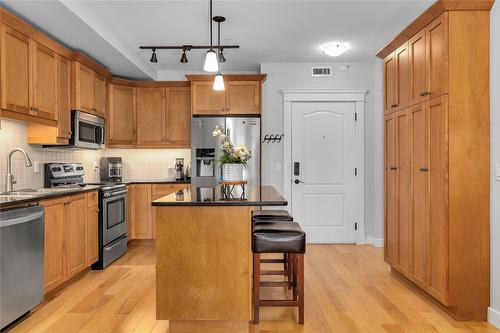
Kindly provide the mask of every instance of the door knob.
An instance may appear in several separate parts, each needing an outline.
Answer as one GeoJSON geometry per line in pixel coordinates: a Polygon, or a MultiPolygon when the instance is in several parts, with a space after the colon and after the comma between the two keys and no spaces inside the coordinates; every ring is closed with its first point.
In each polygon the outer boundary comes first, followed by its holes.
{"type": "Polygon", "coordinates": [[[294,182],[296,184],[303,183],[303,181],[298,180],[300,179],[295,179],[294,182]]]}

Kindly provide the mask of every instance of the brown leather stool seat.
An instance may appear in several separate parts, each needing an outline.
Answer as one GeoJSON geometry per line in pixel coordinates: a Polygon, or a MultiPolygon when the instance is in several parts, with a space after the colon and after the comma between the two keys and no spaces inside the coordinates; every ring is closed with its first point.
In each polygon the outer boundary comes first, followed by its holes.
{"type": "Polygon", "coordinates": [[[288,221],[271,221],[264,224],[258,224],[254,225],[253,234],[253,253],[305,253],[305,243],[306,237],[304,232],[297,223],[288,221]]]}
{"type": "Polygon", "coordinates": [[[284,221],[293,221],[293,217],[285,210],[253,210],[252,213],[252,222],[261,221],[279,220],[284,221]]]}

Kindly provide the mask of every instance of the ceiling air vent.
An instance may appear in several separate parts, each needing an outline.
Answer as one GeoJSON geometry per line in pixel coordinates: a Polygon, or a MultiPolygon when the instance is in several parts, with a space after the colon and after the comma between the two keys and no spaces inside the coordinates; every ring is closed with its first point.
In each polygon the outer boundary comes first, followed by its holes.
{"type": "Polygon", "coordinates": [[[314,77],[320,77],[331,76],[332,68],[330,67],[312,67],[312,70],[311,75],[314,77]]]}

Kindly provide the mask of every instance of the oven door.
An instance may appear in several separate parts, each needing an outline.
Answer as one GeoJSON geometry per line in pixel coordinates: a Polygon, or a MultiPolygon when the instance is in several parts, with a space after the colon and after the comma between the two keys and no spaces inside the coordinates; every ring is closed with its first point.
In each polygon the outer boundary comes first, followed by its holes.
{"type": "Polygon", "coordinates": [[[128,204],[127,199],[127,189],[113,194],[109,197],[103,196],[102,203],[102,223],[103,247],[120,237],[127,234],[128,229],[127,212],[127,208],[128,204]]]}

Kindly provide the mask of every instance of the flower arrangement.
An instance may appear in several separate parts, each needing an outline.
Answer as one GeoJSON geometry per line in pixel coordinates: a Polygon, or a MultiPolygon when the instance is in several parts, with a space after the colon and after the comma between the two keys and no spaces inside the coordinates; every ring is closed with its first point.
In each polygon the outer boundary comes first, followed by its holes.
{"type": "Polygon", "coordinates": [[[221,141],[221,148],[222,152],[219,157],[218,162],[221,164],[242,164],[243,166],[247,166],[247,162],[251,159],[252,155],[251,151],[245,145],[241,145],[235,146],[229,137],[224,134],[222,129],[217,125],[213,132],[213,137],[218,137],[221,141]]]}

